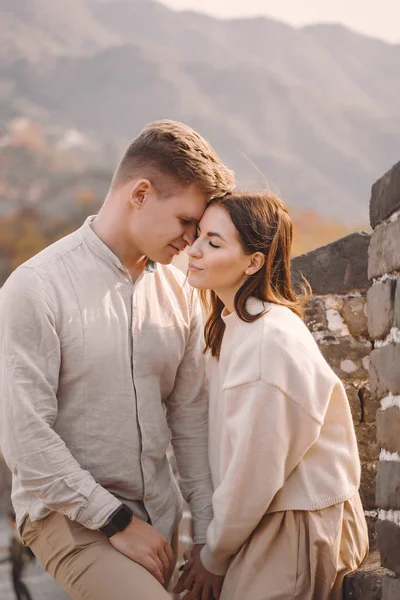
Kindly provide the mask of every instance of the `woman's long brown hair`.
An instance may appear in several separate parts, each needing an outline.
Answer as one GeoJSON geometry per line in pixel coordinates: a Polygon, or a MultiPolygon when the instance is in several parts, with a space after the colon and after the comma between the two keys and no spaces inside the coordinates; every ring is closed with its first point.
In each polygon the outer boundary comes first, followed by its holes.
{"type": "MultiPolygon", "coordinates": [[[[303,305],[311,298],[311,288],[304,279],[302,294],[297,296],[291,285],[290,261],[293,231],[292,221],[284,204],[278,197],[267,193],[233,193],[220,198],[213,199],[208,205],[219,205],[227,211],[235,227],[244,252],[250,255],[259,251],[266,257],[263,266],[254,275],[249,276],[237,292],[234,301],[236,313],[242,321],[253,322],[262,316],[265,311],[255,315],[250,314],[246,307],[248,297],[254,297],[264,302],[269,302],[289,307],[296,315],[303,317],[303,305]]],[[[215,292],[211,290],[202,290],[200,293],[203,304],[209,314],[205,327],[205,347],[204,352],[211,351],[211,355],[219,359],[225,324],[221,316],[224,306],[215,292]]]]}

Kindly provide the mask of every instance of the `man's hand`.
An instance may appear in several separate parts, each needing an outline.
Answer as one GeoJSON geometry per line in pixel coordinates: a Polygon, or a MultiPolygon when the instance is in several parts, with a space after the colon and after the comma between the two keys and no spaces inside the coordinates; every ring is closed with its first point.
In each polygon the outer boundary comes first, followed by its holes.
{"type": "Polygon", "coordinates": [[[149,524],[134,516],[130,524],[121,532],[115,534],[109,539],[114,548],[145,568],[162,584],[168,580],[172,573],[175,562],[175,556],[166,538],[159,532],[149,524]]]}
{"type": "Polygon", "coordinates": [[[174,592],[179,594],[185,590],[189,590],[189,593],[184,596],[182,600],[219,600],[224,577],[215,575],[206,570],[201,562],[200,553],[203,545],[195,545],[192,550],[191,555],[186,564],[184,571],[180,577],[176,586],[174,592]]]}

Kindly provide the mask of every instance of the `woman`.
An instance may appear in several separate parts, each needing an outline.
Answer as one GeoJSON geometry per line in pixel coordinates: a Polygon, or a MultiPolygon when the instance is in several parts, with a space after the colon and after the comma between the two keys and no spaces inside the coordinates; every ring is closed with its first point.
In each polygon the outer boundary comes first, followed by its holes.
{"type": "MultiPolygon", "coordinates": [[[[301,317],[303,302],[293,292],[290,277],[290,259],[293,223],[279,198],[265,194],[233,194],[211,202],[200,223],[199,236],[189,251],[189,283],[209,298],[210,313],[205,328],[210,396],[209,421],[209,454],[215,492],[213,498],[214,517],[208,529],[207,542],[200,554],[202,564],[211,573],[225,577],[220,600],[321,600],[342,598],[343,576],[358,567],[368,552],[367,528],[359,496],[360,465],[350,408],[342,383],[327,364],[301,317]]],[[[194,579],[188,575],[188,588],[194,579]]]]}

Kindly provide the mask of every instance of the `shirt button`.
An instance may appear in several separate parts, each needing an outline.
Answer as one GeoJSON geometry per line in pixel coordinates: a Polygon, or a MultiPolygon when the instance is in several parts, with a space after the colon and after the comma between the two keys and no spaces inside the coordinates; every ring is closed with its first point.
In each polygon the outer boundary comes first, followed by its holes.
{"type": "Polygon", "coordinates": [[[149,494],[147,494],[144,499],[145,499],[146,502],[149,502],[152,498],[153,497],[149,494]]]}

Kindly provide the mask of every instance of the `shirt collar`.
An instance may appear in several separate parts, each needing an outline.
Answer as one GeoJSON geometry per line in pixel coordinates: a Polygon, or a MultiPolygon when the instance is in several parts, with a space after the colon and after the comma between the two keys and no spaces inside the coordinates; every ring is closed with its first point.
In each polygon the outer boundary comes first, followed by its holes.
{"type": "MultiPolygon", "coordinates": [[[[120,271],[127,273],[126,269],[123,265],[118,257],[114,253],[100,238],[95,232],[92,227],[92,224],[96,217],[96,215],[92,215],[87,218],[81,228],[81,232],[84,238],[93,252],[104,259],[115,267],[120,271]]],[[[144,272],[152,273],[157,271],[157,263],[148,259],[147,260],[144,272]]]]}

